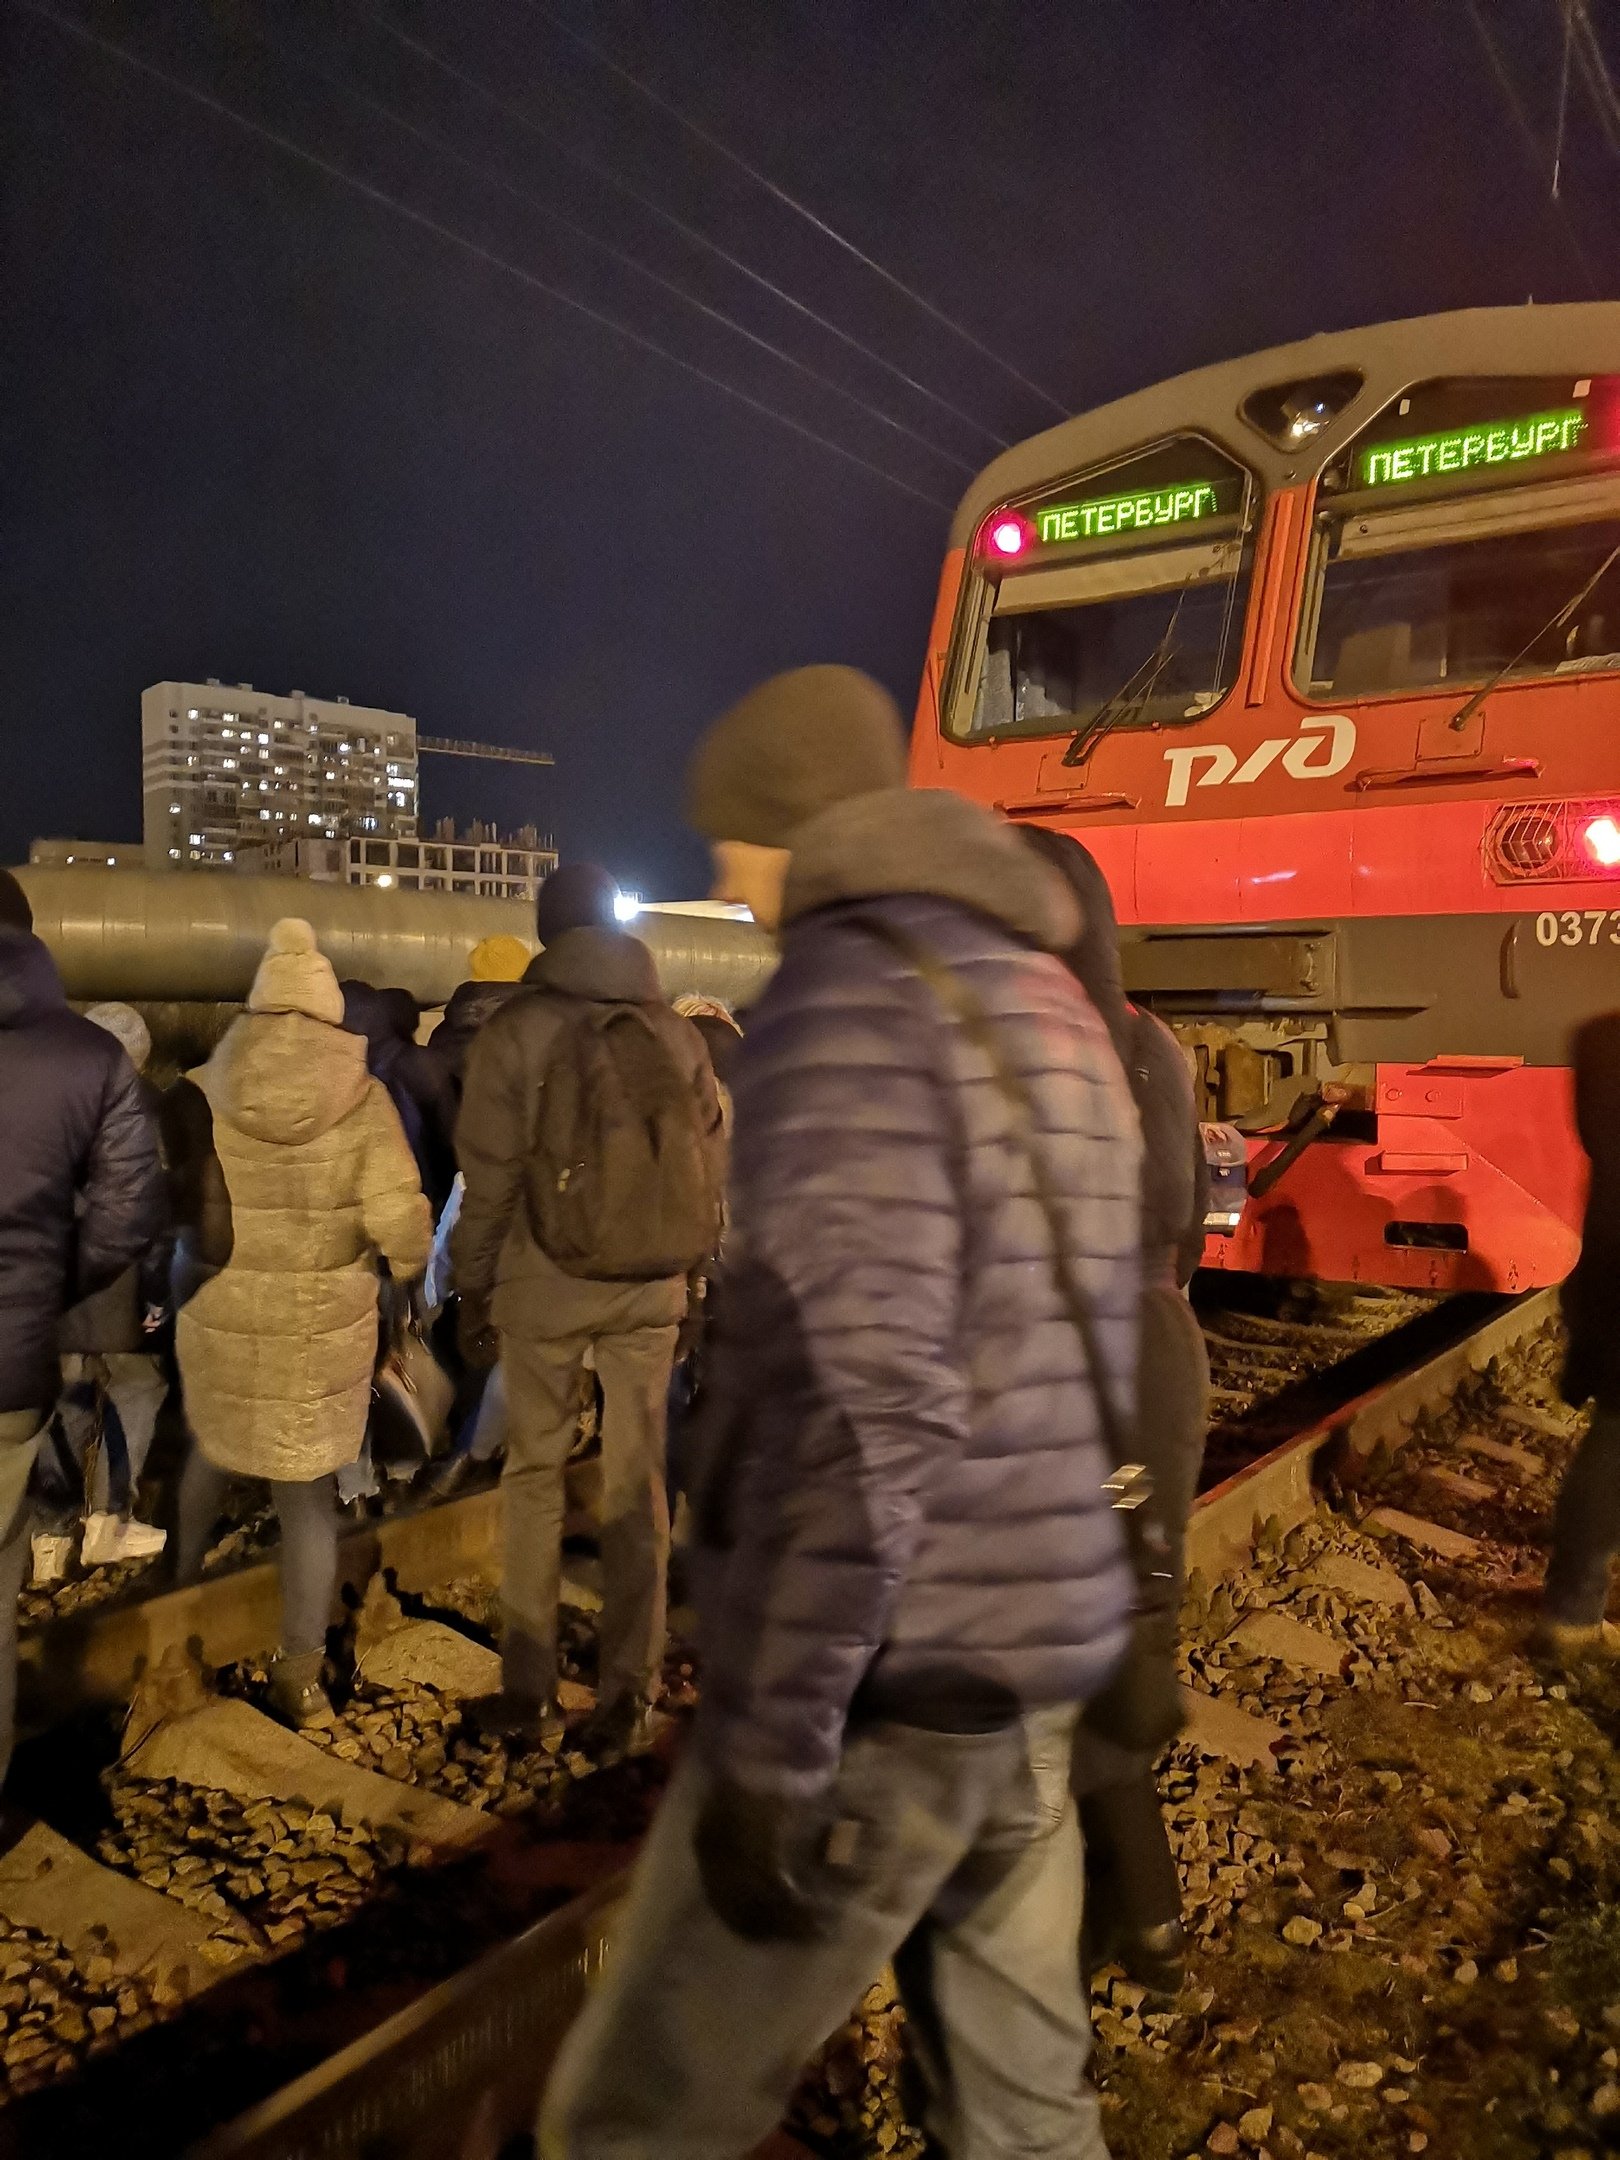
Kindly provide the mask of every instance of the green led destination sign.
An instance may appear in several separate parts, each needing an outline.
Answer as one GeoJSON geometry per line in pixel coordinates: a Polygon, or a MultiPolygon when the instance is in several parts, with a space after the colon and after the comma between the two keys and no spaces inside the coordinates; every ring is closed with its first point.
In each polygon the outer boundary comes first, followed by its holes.
{"type": "Polygon", "coordinates": [[[1441,474],[1458,473],[1574,451],[1587,427],[1587,415],[1575,408],[1473,426],[1370,448],[1361,453],[1361,485],[1368,487],[1402,484],[1441,474]]]}
{"type": "Polygon", "coordinates": [[[1187,484],[1039,508],[1033,514],[1039,541],[1052,544],[1184,523],[1216,515],[1219,509],[1216,487],[1208,482],[1187,484]]]}

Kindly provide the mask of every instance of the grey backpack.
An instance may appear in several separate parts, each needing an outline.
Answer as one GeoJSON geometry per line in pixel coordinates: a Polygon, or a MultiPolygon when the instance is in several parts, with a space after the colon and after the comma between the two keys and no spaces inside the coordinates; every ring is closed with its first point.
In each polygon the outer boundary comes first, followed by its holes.
{"type": "Polygon", "coordinates": [[[601,1281],[649,1281],[687,1274],[713,1255],[721,1223],[720,1165],[708,1130],[713,1120],[700,1083],[684,1072],[645,1007],[621,1004],[591,1006],[561,1030],[544,1073],[533,1148],[525,1168],[525,1195],[531,1231],[543,1251],[568,1274],[601,1281]]]}

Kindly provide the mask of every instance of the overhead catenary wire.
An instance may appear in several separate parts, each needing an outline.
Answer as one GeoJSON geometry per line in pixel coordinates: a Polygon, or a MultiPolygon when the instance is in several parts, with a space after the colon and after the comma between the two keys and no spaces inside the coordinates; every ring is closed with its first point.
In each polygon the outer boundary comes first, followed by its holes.
{"type": "Polygon", "coordinates": [[[662,111],[716,155],[730,163],[771,196],[984,358],[1061,418],[1069,418],[1071,410],[969,330],[875,258],[670,99],[627,68],[602,46],[563,20],[539,0],[528,0],[531,10],[644,99],[662,111]]]}
{"type": "Polygon", "coordinates": [[[736,402],[931,508],[948,512],[953,506],[691,361],[625,323],[513,263],[489,247],[407,203],[302,144],[251,118],[220,98],[108,38],[58,13],[43,0],[13,0],[13,4],[49,23],[64,34],[107,55],[335,181],[497,271],[706,384],[736,402]]]}
{"type": "Polygon", "coordinates": [[[502,192],[720,326],[960,472],[972,475],[973,465],[747,325],[546,202],[542,197],[468,154],[434,130],[421,125],[370,92],[289,48],[253,25],[250,33],[296,67],[502,192]]]}
{"type": "MultiPolygon", "coordinates": [[[[1523,142],[1539,183],[1544,167],[1544,149],[1477,0],[1464,0],[1464,5],[1475,34],[1523,142]]],[[[1555,206],[1559,213],[1559,229],[1590,290],[1595,296],[1602,288],[1593,263],[1569,221],[1566,207],[1560,199],[1555,206]]]]}
{"type": "Polygon", "coordinates": [[[1565,0],[1575,37],[1575,57],[1609,150],[1620,157],[1620,95],[1616,91],[1585,0],[1565,0]]]}
{"type": "Polygon", "coordinates": [[[487,105],[634,204],[700,250],[719,261],[915,393],[1000,448],[1008,447],[1010,439],[934,390],[757,269],[625,179],[613,167],[572,145],[559,133],[407,31],[379,9],[361,3],[354,11],[487,105]]]}

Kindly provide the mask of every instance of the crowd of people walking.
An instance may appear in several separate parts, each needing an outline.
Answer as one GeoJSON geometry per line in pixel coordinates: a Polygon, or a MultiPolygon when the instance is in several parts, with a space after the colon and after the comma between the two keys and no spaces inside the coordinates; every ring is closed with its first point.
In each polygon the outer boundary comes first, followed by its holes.
{"type": "MultiPolygon", "coordinates": [[[[614,1954],[549,2083],[539,2139],[555,2160],[736,2160],[773,2128],[804,2063],[885,1963],[897,1974],[930,2136],[954,2160],[1105,2152],[1088,2063],[1087,1963],[1107,1956],[1156,1989],[1181,1977],[1180,1890],[1153,1783],[1154,1755],[1176,1729],[1175,1632],[1183,1543],[1203,1446],[1209,1373],[1185,1288],[1201,1251],[1207,1189],[1189,1072],[1173,1036],[1125,997],[1109,889],[1082,845],[1010,825],[951,793],[906,787],[904,733],[888,694],[854,670],[817,666],[771,679],[712,725],[691,763],[689,817],[713,849],[716,897],[745,905],[780,946],[778,971],[742,1021],[708,1000],[666,1003],[648,948],[616,921],[612,880],[588,864],[560,868],[540,893],[536,940],[486,939],[430,1038],[406,994],[337,979],[307,922],[277,923],[245,1004],[208,1060],[158,1097],[143,1077],[151,1040],[127,1006],[72,1012],[16,882],[0,883],[0,1762],[14,1726],[17,1598],[34,1536],[46,1566],[84,1505],[83,1561],[147,1556],[165,1537],[135,1507],[168,1376],[156,1349],[169,1314],[187,1436],[171,1561],[196,1576],[233,1479],[266,1482],[280,1523],[282,1627],[271,1697],[293,1724],[324,1719],[341,1493],[363,1490],[380,1361],[402,1310],[453,1315],[457,1444],[432,1475],[441,1492],[504,1448],[502,1690],[472,1713],[517,1746],[555,1746],[564,1475],[585,1390],[598,1393],[602,1462],[599,1687],[586,1744],[611,1757],[648,1745],[661,1680],[673,1490],[685,1496],[702,1699],[640,1859],[614,1954]]],[[[1620,1527],[1591,1500],[1561,1514],[1548,1626],[1591,1629],[1620,1527]]],[[[1616,1416],[1606,1408],[1581,1475],[1607,1493],[1616,1416]]]]}

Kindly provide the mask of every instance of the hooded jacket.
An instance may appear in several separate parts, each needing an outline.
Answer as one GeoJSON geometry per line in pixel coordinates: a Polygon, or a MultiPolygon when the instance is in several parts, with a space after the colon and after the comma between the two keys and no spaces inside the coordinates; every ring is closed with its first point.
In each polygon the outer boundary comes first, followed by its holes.
{"type": "Polygon", "coordinates": [[[518,982],[474,979],[460,983],[447,1002],[441,1021],[423,1049],[423,1056],[432,1061],[445,1096],[459,1113],[465,1082],[466,1064],[473,1043],[485,1024],[519,992],[518,982]]]}
{"type": "Polygon", "coordinates": [[[687,1283],[683,1276],[646,1283],[597,1282],[570,1275],[554,1263],[531,1236],[523,1193],[524,1167],[531,1149],[541,1088],[558,1039],[576,1017],[594,1003],[639,1005],[697,1095],[717,1178],[723,1173],[725,1142],[713,1074],[701,1035],[664,1002],[651,953],[639,938],[592,924],[563,932],[530,964],[515,995],[481,1028],[468,1060],[455,1141],[466,1189],[450,1245],[455,1284],[468,1310],[489,1315],[500,1330],[539,1339],[677,1325],[687,1309],[687,1283]]]}
{"type": "Polygon", "coordinates": [[[66,1307],[109,1284],[144,1252],[163,1229],[164,1201],[156,1131],[128,1056],[115,1037],[69,1010],[54,963],[43,942],[25,931],[0,927],[0,1347],[0,1412],[45,1408],[57,1395],[57,1329],[66,1307]]]}
{"type": "Polygon", "coordinates": [[[407,992],[350,980],[340,985],[344,1001],[344,1028],[365,1040],[367,1070],[383,1084],[399,1116],[436,1219],[448,1198],[456,1172],[452,1141],[457,1102],[438,1061],[414,1039],[419,1015],[415,1001],[407,992]]]}
{"type": "Polygon", "coordinates": [[[1107,879],[1089,850],[1070,837],[1038,827],[1021,828],[1024,840],[1064,878],[1078,902],[1083,923],[1079,937],[1060,955],[1105,1021],[1129,1080],[1141,1122],[1143,1142],[1142,1225],[1146,1282],[1172,1287],[1186,1284],[1201,1259],[1209,1192],[1208,1176],[1191,1077],[1174,1034],[1158,1017],[1131,1005],[1125,993],[1116,913],[1107,879]]]}
{"type": "Polygon", "coordinates": [[[377,1349],[377,1254],[399,1278],[416,1274],[428,1258],[432,1219],[397,1115],[381,1083],[367,1075],[361,1038],[299,1012],[249,1013],[235,1022],[205,1067],[191,1077],[212,1111],[213,1141],[230,1206],[230,1258],[178,1315],[176,1342],[190,1425],[206,1457],[228,1472],[289,1481],[311,1481],[355,1460],[363,1440],[377,1349]]]}
{"type": "Polygon", "coordinates": [[[705,1686],[699,1732],[714,1765],[751,1789],[809,1795],[832,1777],[851,1713],[968,1729],[1092,1694],[1119,1661],[1133,1592],[1093,1390],[1100,1379],[1130,1414],[1139,1298],[1139,1143],[1131,1097],[1105,1028],[1054,952],[1073,942],[1079,923],[1070,893],[997,819],[950,793],[898,789],[850,798],[818,814],[794,835],[779,970],[752,1011],[735,1072],[736,1132],[727,1289],[692,1480],[705,1686]],[[1091,1301],[1107,1373],[1094,1376],[1054,1283],[1048,1225],[990,1067],[902,959],[863,927],[874,920],[901,928],[948,963],[986,1010],[1033,1097],[1046,1167],[1065,1207],[1067,1246],[1091,1301]]]}

